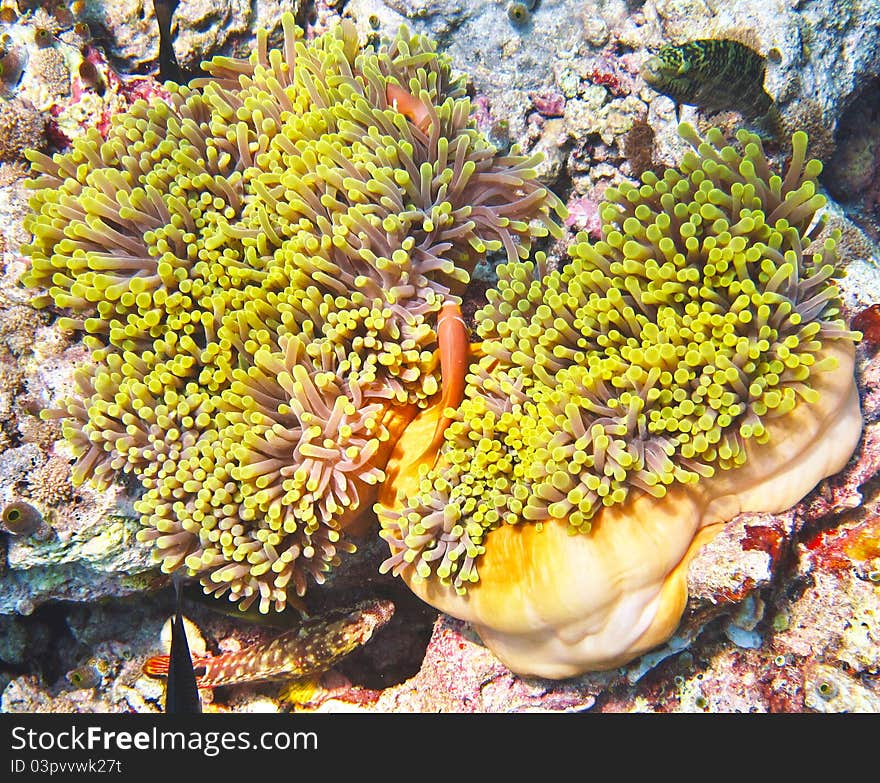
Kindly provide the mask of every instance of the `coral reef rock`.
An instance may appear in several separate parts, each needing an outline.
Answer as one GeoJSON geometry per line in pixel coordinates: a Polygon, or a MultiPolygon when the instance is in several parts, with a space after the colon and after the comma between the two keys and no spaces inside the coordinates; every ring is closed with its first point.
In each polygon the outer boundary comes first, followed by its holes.
{"type": "MultiPolygon", "coordinates": [[[[466,74],[477,126],[503,153],[514,146],[546,155],[534,171],[569,207],[566,235],[548,247],[548,269],[555,269],[579,230],[600,237],[602,192],[643,173],[679,163],[686,146],[675,132],[679,120],[720,127],[729,143],[748,120],[733,110],[710,116],[697,106],[680,106],[647,85],[640,72],[646,59],[664,45],[712,37],[738,39],[767,58],[764,87],[779,109],[788,136],[798,128],[809,134],[809,153],[826,164],[819,181],[834,199],[825,209],[829,227],[839,229],[840,296],[846,321],[880,302],[877,98],[880,75],[880,3],[855,0],[836,2],[661,0],[541,0],[520,17],[502,0],[293,0],[180,0],[172,19],[173,48],[182,67],[192,70],[214,55],[247,56],[256,49],[256,29],[267,29],[270,48],[283,42],[282,13],[293,12],[308,42],[350,16],[363,43],[390,42],[401,24],[434,38],[456,74],[466,74]]],[[[753,513],[737,516],[693,558],[687,573],[688,600],[679,626],[666,643],[615,669],[558,680],[515,675],[483,645],[470,624],[437,612],[410,594],[400,580],[377,572],[388,548],[372,528],[309,597],[321,608],[393,590],[398,612],[380,636],[318,681],[233,686],[204,694],[207,711],[266,712],[875,712],[880,710],[880,365],[876,344],[866,339],[856,348],[855,371],[864,421],[862,440],[843,472],[824,480],[800,503],[780,514],[753,513]]],[[[59,328],[57,307],[26,315],[30,293],[17,283],[28,264],[19,247],[34,240],[21,224],[27,211],[23,147],[69,153],[71,140],[93,132],[106,139],[112,117],[140,97],[169,96],[157,83],[159,38],[152,0],[86,0],[77,18],[90,26],[87,38],[74,31],[73,21],[30,10],[3,26],[0,102],[8,115],[0,133],[0,506],[22,501],[35,507],[44,522],[29,536],[0,535],[0,712],[160,712],[165,686],[143,674],[143,661],[160,650],[160,631],[171,610],[166,580],[135,535],[139,527],[132,489],[115,483],[103,491],[64,482],[75,455],[58,439],[57,422],[41,422],[37,410],[72,393],[74,369],[89,362],[80,334],[59,328]],[[35,41],[39,25],[55,36],[46,48],[35,41]]],[[[214,654],[241,649],[275,631],[223,613],[232,604],[210,600],[210,610],[190,597],[187,608],[214,654]]],[[[462,308],[469,325],[496,280],[497,253],[479,261],[462,308]]],[[[767,151],[780,164],[789,151],[771,142],[767,151]]]]}

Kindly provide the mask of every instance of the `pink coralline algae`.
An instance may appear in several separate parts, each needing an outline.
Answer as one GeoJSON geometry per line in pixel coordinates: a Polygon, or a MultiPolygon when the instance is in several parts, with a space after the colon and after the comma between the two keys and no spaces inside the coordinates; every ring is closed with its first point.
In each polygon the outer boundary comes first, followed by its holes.
{"type": "Polygon", "coordinates": [[[564,115],[566,99],[561,93],[530,93],[529,96],[536,110],[542,115],[546,117],[560,117],[564,115]]]}
{"type": "Polygon", "coordinates": [[[880,304],[872,304],[857,314],[853,321],[853,328],[862,331],[866,340],[872,343],[875,348],[880,344],[880,304]]]}
{"type": "Polygon", "coordinates": [[[822,521],[830,515],[857,508],[864,503],[862,487],[880,471],[880,424],[874,423],[865,427],[856,458],[840,474],[825,480],[815,492],[805,500],[803,514],[808,521],[822,521]]]}
{"type": "Polygon", "coordinates": [[[489,99],[484,95],[477,95],[473,100],[473,106],[472,115],[481,133],[489,134],[495,121],[491,113],[489,99]]]}
{"type": "Polygon", "coordinates": [[[481,645],[466,623],[441,614],[438,619],[422,665],[417,675],[398,686],[384,690],[373,708],[380,712],[538,712],[549,711],[572,712],[590,709],[595,703],[595,698],[609,678],[603,675],[560,682],[538,679],[523,679],[511,673],[488,649],[481,645]]]}
{"type": "Polygon", "coordinates": [[[591,239],[597,239],[601,237],[602,222],[599,213],[599,200],[591,195],[576,196],[567,203],[568,215],[565,221],[565,225],[578,231],[585,231],[591,239]]]}
{"type": "Polygon", "coordinates": [[[83,62],[88,63],[101,80],[98,84],[91,84],[80,75],[74,77],[72,85],[72,97],[71,104],[75,104],[90,92],[107,92],[100,115],[95,124],[102,137],[106,138],[112,116],[124,110],[138,99],[149,101],[155,97],[164,100],[170,99],[170,95],[159,82],[150,76],[128,76],[123,79],[110,67],[101,51],[93,46],[88,46],[83,53],[83,62]],[[112,100],[109,96],[119,96],[122,100],[112,100]]]}
{"type": "Polygon", "coordinates": [[[615,52],[615,47],[610,47],[586,67],[585,78],[587,82],[605,87],[613,96],[618,97],[635,93],[635,76],[639,70],[638,66],[630,55],[619,56],[615,52]]]}
{"type": "Polygon", "coordinates": [[[880,567],[880,516],[872,516],[852,526],[844,526],[828,530],[824,530],[804,542],[804,561],[811,566],[833,571],[854,569],[868,579],[877,574],[873,581],[880,581],[880,571],[871,567],[876,564],[880,567]]]}

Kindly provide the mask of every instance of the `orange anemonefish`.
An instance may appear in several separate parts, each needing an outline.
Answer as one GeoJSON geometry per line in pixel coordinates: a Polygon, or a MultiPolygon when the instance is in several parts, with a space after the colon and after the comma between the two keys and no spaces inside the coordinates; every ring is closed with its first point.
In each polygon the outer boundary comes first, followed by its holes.
{"type": "Polygon", "coordinates": [[[427,135],[430,131],[431,119],[428,109],[424,102],[396,84],[388,83],[386,87],[386,99],[389,105],[402,114],[414,125],[427,135]]]}

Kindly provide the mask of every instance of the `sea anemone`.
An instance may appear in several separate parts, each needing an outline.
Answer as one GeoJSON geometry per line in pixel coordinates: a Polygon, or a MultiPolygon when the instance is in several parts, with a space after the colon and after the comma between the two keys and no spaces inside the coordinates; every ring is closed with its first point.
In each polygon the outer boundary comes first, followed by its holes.
{"type": "Polygon", "coordinates": [[[396,445],[377,509],[391,553],[382,568],[402,575],[420,596],[449,613],[473,621],[484,640],[516,671],[559,677],[620,665],[668,638],[679,622],[686,598],[687,561],[720,525],[742,511],[782,511],[847,462],[861,434],[861,416],[853,372],[854,340],[841,317],[835,235],[813,244],[823,222],[814,218],[825,202],[815,187],[821,163],[805,160],[806,135],[794,134],[792,160],[784,177],[772,173],[757,136],[740,131],[741,150],[724,146],[720,132],[710,132],[705,140],[684,124],[680,135],[693,146],[677,170],[643,174],[641,187],[624,184],[605,193],[603,239],[591,245],[582,234],[563,270],[544,275],[532,261],[501,266],[498,286],[476,318],[484,357],[472,363],[464,400],[454,415],[432,470],[412,459],[439,415],[430,409],[415,418],[396,445]]]}
{"type": "Polygon", "coordinates": [[[444,300],[456,300],[476,263],[491,251],[504,251],[510,261],[527,257],[532,239],[560,231],[553,215],[564,211],[560,202],[534,180],[533,160],[513,153],[501,156],[474,128],[464,84],[430,42],[402,31],[388,47],[362,50],[349,21],[308,43],[287,13],[282,48],[270,51],[263,31],[249,60],[217,58],[204,66],[209,76],[184,86],[167,83],[168,100],[138,101],[114,119],[105,140],[94,130],[54,157],[33,153],[30,268],[22,280],[32,287],[46,287],[56,306],[71,311],[59,325],[84,332],[94,360],[77,371],[77,394],[46,415],[60,417],[78,458],[73,478],[104,484],[127,472],[147,490],[136,504],[144,522],[141,538],[152,542],[166,572],[185,566],[210,592],[226,592],[231,600],[283,609],[289,584],[300,594],[353,546],[342,537],[369,510],[387,453],[402,425],[438,391],[435,320],[444,300]]]}

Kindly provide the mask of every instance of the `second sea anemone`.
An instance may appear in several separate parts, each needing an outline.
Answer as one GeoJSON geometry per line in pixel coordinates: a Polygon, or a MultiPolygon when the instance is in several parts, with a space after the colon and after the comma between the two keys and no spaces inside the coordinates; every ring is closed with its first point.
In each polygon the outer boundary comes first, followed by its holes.
{"type": "Polygon", "coordinates": [[[382,568],[401,575],[422,599],[474,624],[484,641],[515,671],[553,677],[618,666],[669,638],[677,626],[686,601],[686,566],[699,547],[728,520],[742,511],[782,512],[846,463],[859,440],[862,420],[853,374],[855,333],[848,329],[841,315],[835,235],[816,241],[823,224],[815,215],[825,202],[815,187],[821,163],[806,160],[806,135],[795,133],[791,165],[783,177],[772,172],[756,135],[740,132],[740,150],[724,145],[718,131],[702,139],[687,125],[680,132],[695,149],[661,178],[648,171],[639,187],[625,184],[605,193],[603,239],[592,245],[582,236],[562,270],[544,275],[534,262],[510,263],[499,270],[499,285],[477,316],[481,358],[473,360],[464,399],[427,469],[420,451],[441,414],[432,408],[414,418],[394,449],[378,509],[390,555],[382,568]]]}

